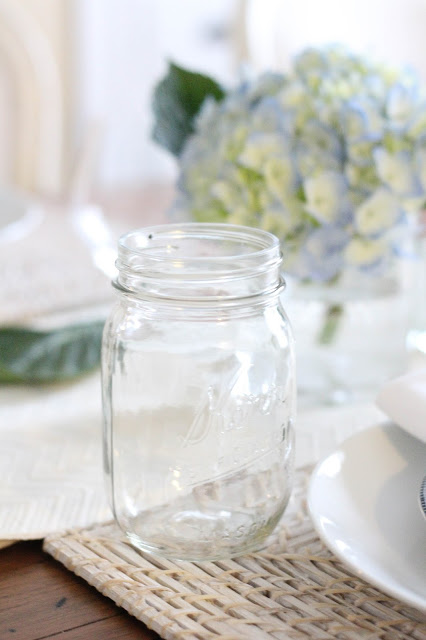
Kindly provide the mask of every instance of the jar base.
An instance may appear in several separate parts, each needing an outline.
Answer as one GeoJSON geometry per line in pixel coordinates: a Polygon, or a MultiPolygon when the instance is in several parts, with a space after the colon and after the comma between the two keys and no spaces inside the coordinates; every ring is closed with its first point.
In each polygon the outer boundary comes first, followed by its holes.
{"type": "Polygon", "coordinates": [[[191,510],[176,512],[169,518],[162,516],[161,521],[158,517],[145,515],[132,519],[131,531],[124,529],[127,537],[131,544],[142,551],[170,559],[190,561],[213,561],[241,555],[258,550],[267,544],[267,540],[283,514],[288,501],[288,498],[272,516],[261,521],[252,514],[225,510],[196,512],[191,510]]]}

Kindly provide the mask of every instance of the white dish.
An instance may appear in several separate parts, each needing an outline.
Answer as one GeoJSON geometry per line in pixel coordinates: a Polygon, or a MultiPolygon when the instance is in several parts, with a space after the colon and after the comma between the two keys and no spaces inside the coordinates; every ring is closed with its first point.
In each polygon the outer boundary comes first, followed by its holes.
{"type": "Polygon", "coordinates": [[[315,528],[325,544],[358,575],[390,595],[408,604],[426,612],[426,526],[418,505],[419,488],[424,474],[426,459],[426,446],[392,423],[386,423],[365,430],[348,439],[330,455],[317,465],[312,475],[308,492],[308,506],[315,528]]]}
{"type": "Polygon", "coordinates": [[[422,366],[389,381],[381,388],[376,399],[377,406],[383,411],[387,418],[421,441],[426,443],[426,368],[422,366]]]}

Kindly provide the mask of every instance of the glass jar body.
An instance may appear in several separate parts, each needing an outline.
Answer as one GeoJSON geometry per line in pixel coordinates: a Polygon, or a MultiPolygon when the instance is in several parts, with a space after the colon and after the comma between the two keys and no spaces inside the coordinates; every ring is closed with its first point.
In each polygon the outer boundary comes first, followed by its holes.
{"type": "Polygon", "coordinates": [[[113,312],[105,328],[103,365],[105,421],[105,467],[113,511],[120,526],[136,546],[161,555],[194,560],[218,558],[243,553],[262,544],[282,515],[290,495],[293,471],[293,443],[292,424],[295,408],[295,389],[292,341],[287,320],[277,301],[256,312],[248,309],[222,314],[218,308],[211,315],[193,309],[167,310],[141,302],[133,305],[122,299],[113,312]]]}

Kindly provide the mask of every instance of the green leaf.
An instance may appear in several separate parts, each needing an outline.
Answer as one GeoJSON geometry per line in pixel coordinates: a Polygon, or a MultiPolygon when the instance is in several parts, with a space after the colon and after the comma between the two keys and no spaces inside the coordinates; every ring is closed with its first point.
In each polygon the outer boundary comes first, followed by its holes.
{"type": "Polygon", "coordinates": [[[43,331],[12,327],[4,327],[0,329],[0,382],[15,383],[23,382],[28,383],[49,383],[69,380],[88,372],[98,366],[100,358],[103,322],[96,321],[91,323],[74,325],[49,331],[43,331]]]}
{"type": "Polygon", "coordinates": [[[194,131],[194,119],[206,97],[211,96],[217,101],[221,101],[225,94],[223,90],[217,82],[208,76],[186,70],[170,62],[167,75],[159,82],[154,91],[153,100],[153,108],[155,119],[153,134],[153,139],[176,156],[180,154],[186,140],[194,131]]]}

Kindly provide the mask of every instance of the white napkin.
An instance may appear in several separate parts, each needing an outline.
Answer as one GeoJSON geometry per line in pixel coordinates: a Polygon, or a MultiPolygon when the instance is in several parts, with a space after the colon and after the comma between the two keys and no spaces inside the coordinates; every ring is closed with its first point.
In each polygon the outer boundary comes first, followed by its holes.
{"type": "Polygon", "coordinates": [[[421,441],[426,442],[426,368],[422,368],[414,371],[392,380],[384,385],[377,396],[376,403],[379,408],[394,422],[421,441]]]}

